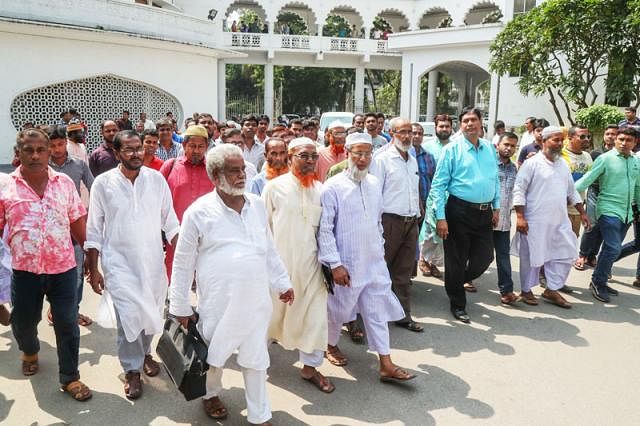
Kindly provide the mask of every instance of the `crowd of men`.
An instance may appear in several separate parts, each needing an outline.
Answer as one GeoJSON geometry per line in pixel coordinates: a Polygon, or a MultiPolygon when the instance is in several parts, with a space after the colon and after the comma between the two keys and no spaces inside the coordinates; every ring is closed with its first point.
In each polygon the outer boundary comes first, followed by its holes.
{"type": "Polygon", "coordinates": [[[124,374],[124,394],[129,399],[139,398],[144,390],[141,375],[156,376],[161,368],[152,355],[151,340],[163,330],[165,309],[186,327],[193,320],[208,345],[207,393],[202,400],[205,412],[220,420],[229,414],[220,397],[223,367],[234,352],[243,374],[249,423],[267,425],[271,415],[266,389],[269,340],[299,353],[300,376],[322,392],[334,392],[335,385],[319,371],[324,359],[340,367],[350,362],[337,345],[344,325],[354,343],[367,339],[369,349],[379,355],[379,380],[404,383],[416,377],[391,360],[388,323],[418,333],[425,329],[412,316],[412,280],[418,273],[443,279],[453,317],[468,324],[467,293],[478,291],[474,283],[496,258],[500,303],[538,305],[533,287],[543,286],[542,299],[565,309],[572,305],[563,295],[573,291],[565,284],[570,270],[594,267],[590,287],[593,298],[606,303],[619,292],[607,283],[614,261],[639,251],[640,243],[621,244],[631,224],[637,225],[640,196],[640,162],[634,153],[640,134],[634,108],[628,108],[626,121],[606,127],[603,146],[593,150],[592,133],[584,127],[561,128],[530,116],[521,139],[498,121],[493,142],[483,139],[482,112],[469,106],[459,114],[460,131],[452,136],[453,119],[444,113],[435,117],[436,136],[425,140],[422,126],[400,117],[391,119],[386,133],[384,114],[356,114],[350,124],[334,120],[321,135],[314,119],[270,126],[270,117],[247,115],[237,122],[215,120],[211,114],[199,113],[187,119],[181,135],[169,115],[153,123],[142,114],[134,129],[126,110],[120,118],[101,123],[102,145],[87,154],[85,125],[72,118],[56,125],[28,127],[17,133],[13,174],[0,176],[0,227],[3,231],[0,277],[0,323],[10,325],[21,353],[22,373],[27,377],[39,372],[37,329],[46,295],[51,307],[49,318],[55,331],[61,389],[80,402],[91,398],[91,389],[80,380],[78,368],[79,325],[90,326],[91,318],[78,313],[85,279],[94,291],[113,301],[119,360],[124,374]],[[515,293],[510,256],[520,257],[520,293],[515,293]],[[192,307],[190,291],[197,293],[197,308],[192,307]],[[517,233],[511,237],[513,209],[517,233]]]}

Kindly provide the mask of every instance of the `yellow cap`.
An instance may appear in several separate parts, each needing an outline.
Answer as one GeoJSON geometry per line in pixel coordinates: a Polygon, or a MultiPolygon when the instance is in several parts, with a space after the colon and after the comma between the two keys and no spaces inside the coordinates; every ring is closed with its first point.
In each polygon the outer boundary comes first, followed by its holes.
{"type": "Polygon", "coordinates": [[[189,127],[188,127],[184,133],[183,136],[197,136],[202,137],[206,139],[210,138],[209,137],[207,130],[204,126],[200,125],[193,125],[189,127]]]}

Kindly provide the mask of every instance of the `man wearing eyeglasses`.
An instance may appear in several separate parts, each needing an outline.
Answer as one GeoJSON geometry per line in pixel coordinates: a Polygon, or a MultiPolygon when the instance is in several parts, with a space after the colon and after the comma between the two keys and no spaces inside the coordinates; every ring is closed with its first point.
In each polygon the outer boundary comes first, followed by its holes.
{"type": "Polygon", "coordinates": [[[94,292],[101,295],[105,287],[113,301],[116,314],[118,357],[125,374],[124,392],[127,399],[137,399],[142,393],[141,370],[150,377],[159,374],[159,365],[151,356],[151,342],[155,334],[163,332],[163,315],[168,285],[163,253],[161,231],[165,233],[167,239],[173,246],[177,240],[179,225],[172,203],[171,191],[162,174],[143,166],[144,147],[136,131],[126,130],[116,134],[112,145],[121,164],[97,177],[92,187],[86,239],[84,247],[87,252],[87,262],[89,281],[94,292]],[[100,255],[104,279],[98,268],[98,255],[100,255]]]}
{"type": "Polygon", "coordinates": [[[371,165],[371,173],[375,175],[382,185],[383,207],[382,222],[385,245],[385,258],[392,282],[392,288],[399,300],[405,312],[405,318],[396,322],[397,325],[415,332],[423,332],[423,327],[412,319],[411,310],[410,280],[415,267],[418,233],[418,224],[424,210],[420,203],[419,184],[419,171],[416,159],[408,153],[412,146],[412,126],[410,121],[397,117],[390,121],[391,145],[375,156],[371,165]]]}
{"type": "Polygon", "coordinates": [[[299,137],[291,141],[288,147],[290,167],[290,172],[268,181],[261,194],[265,204],[269,226],[272,230],[275,245],[290,277],[296,299],[292,306],[282,304],[274,299],[273,314],[269,332],[270,337],[277,340],[280,345],[288,350],[298,349],[300,362],[303,366],[300,373],[302,378],[312,383],[321,391],[329,393],[336,389],[332,382],[316,369],[322,364],[328,341],[327,302],[327,291],[318,258],[318,245],[316,237],[322,211],[320,199],[321,185],[316,176],[316,164],[319,158],[315,142],[305,137],[299,137]]]}
{"type": "MultiPolygon", "coordinates": [[[[569,128],[568,135],[569,140],[562,152],[562,157],[569,167],[574,182],[577,181],[590,170],[593,163],[592,157],[588,152],[583,150],[591,141],[591,135],[589,131],[586,127],[580,125],[569,128]]],[[[581,223],[581,218],[580,213],[576,210],[574,206],[568,206],[568,212],[572,227],[573,232],[575,233],[577,238],[579,238],[581,223]]],[[[580,195],[582,199],[586,199],[584,190],[580,195]]]]}

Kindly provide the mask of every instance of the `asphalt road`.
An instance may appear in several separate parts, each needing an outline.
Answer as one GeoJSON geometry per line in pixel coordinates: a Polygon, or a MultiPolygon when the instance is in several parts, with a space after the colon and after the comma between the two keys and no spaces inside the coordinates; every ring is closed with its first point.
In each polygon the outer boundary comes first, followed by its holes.
{"type": "MultiPolygon", "coordinates": [[[[568,311],[542,302],[536,307],[519,304],[513,307],[500,306],[494,264],[477,283],[480,292],[469,296],[470,326],[457,322],[450,315],[442,282],[432,278],[416,280],[413,289],[415,318],[425,324],[425,333],[417,334],[391,326],[392,357],[396,363],[415,372],[419,376],[408,385],[385,385],[377,380],[377,357],[361,345],[353,345],[345,336],[339,345],[351,361],[344,369],[325,363],[320,370],[332,379],[338,389],[330,395],[323,394],[299,378],[296,354],[272,345],[268,389],[273,411],[273,423],[281,425],[361,425],[370,424],[409,425],[456,424],[527,425],[635,425],[639,423],[638,401],[640,337],[640,290],[632,287],[636,259],[634,255],[614,266],[611,284],[621,292],[609,305],[595,301],[587,290],[591,272],[572,271],[569,282],[578,291],[567,299],[575,306],[568,311]]],[[[145,378],[144,396],[134,403],[123,397],[120,367],[116,356],[115,333],[96,324],[81,329],[80,370],[83,381],[93,389],[93,399],[85,403],[77,403],[57,389],[57,362],[52,328],[42,321],[39,329],[42,341],[40,372],[29,379],[20,374],[19,352],[8,328],[0,326],[0,423],[10,425],[121,425],[216,424],[204,415],[199,401],[185,402],[164,371],[156,378],[145,378]]],[[[230,412],[226,425],[247,424],[241,373],[232,358],[223,378],[225,390],[222,396],[230,412]]],[[[99,299],[87,286],[81,311],[94,317],[99,299]]],[[[517,289],[517,258],[512,258],[517,289]]]]}

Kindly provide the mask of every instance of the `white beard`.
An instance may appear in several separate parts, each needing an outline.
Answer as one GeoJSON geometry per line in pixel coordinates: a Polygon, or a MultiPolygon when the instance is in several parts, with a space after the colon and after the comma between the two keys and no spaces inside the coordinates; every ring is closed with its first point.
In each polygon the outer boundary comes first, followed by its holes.
{"type": "Polygon", "coordinates": [[[408,145],[404,145],[402,142],[394,140],[394,145],[401,151],[406,153],[407,152],[408,152],[412,145],[410,142],[408,145]]]}
{"type": "Polygon", "coordinates": [[[217,188],[220,191],[232,196],[242,196],[245,191],[244,184],[242,188],[238,188],[234,187],[226,180],[225,176],[221,174],[220,176],[220,180],[219,184],[217,188]]]}
{"type": "Polygon", "coordinates": [[[368,173],[368,168],[364,170],[360,170],[354,163],[352,159],[349,157],[348,161],[349,165],[348,171],[349,177],[354,182],[358,183],[365,179],[368,173]]]}

